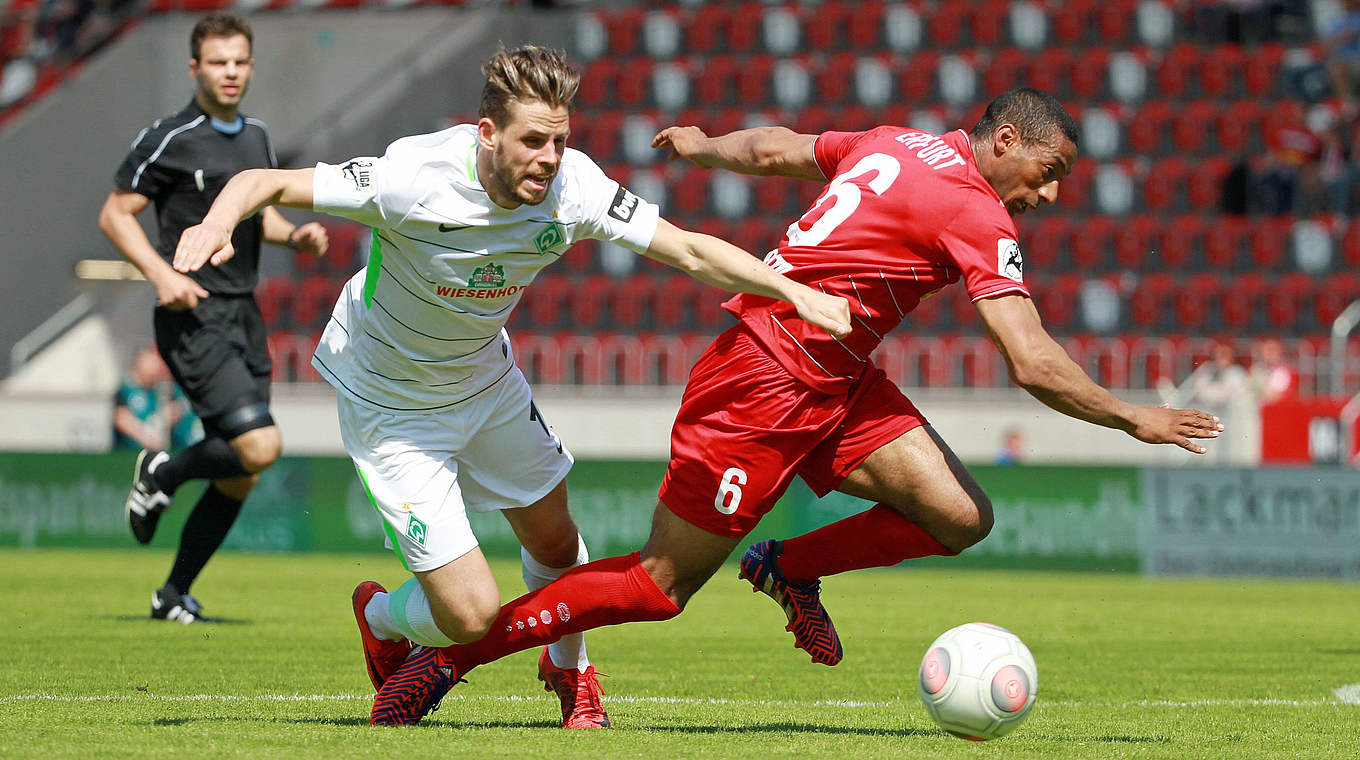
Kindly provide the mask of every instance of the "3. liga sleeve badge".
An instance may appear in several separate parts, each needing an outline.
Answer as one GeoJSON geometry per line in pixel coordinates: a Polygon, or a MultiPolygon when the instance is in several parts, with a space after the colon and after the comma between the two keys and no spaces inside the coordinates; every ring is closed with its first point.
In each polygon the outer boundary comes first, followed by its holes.
{"type": "Polygon", "coordinates": [[[1005,276],[1018,282],[1023,282],[1023,260],[1018,242],[1012,239],[1004,238],[998,240],[998,272],[1005,276]]]}

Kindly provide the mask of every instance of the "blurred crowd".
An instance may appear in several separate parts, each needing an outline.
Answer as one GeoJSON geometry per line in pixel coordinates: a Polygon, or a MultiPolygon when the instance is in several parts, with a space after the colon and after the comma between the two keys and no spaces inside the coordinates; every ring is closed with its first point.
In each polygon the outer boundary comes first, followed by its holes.
{"type": "Polygon", "coordinates": [[[0,16],[0,109],[21,100],[32,91],[38,80],[40,67],[50,64],[65,65],[92,54],[115,36],[129,22],[145,13],[148,0],[14,0],[0,16]]]}

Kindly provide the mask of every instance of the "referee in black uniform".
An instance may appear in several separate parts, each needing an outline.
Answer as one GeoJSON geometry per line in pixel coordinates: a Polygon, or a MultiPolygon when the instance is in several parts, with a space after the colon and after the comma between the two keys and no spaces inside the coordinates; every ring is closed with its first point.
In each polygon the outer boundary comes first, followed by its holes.
{"type": "Polygon", "coordinates": [[[266,349],[266,329],[254,295],[262,240],[321,255],[327,247],[326,230],[316,222],[295,226],[271,207],[239,224],[231,238],[237,255],[219,267],[206,267],[186,277],[169,266],[182,230],[201,221],[224,184],[235,174],[249,168],[274,168],[277,164],[264,122],[237,113],[253,72],[252,32],[243,18],[216,13],[200,20],[192,30],[190,70],[197,84],[194,98],[181,112],[159,119],[138,134],[115,176],[116,187],[100,211],[99,226],[124,256],[154,285],[159,303],[154,311],[155,337],[161,354],[205,428],[205,439],[177,454],[145,449],[136,460],[133,488],[126,502],[126,515],[137,542],[148,543],[175,490],[189,479],[211,480],[185,524],[176,558],[165,585],[153,594],[151,617],[189,623],[203,619],[198,602],[188,593],[193,581],[225,538],[260,473],[278,460],[281,438],[269,410],[271,362],[266,349]],[[135,217],[154,201],[159,231],[159,245],[153,248],[135,217]]]}

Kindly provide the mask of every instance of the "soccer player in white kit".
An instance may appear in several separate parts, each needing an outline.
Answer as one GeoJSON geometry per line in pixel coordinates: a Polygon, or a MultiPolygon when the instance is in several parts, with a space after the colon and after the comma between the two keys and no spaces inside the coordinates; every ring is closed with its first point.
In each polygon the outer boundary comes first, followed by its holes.
{"type": "MultiPolygon", "coordinates": [[[[608,240],[682,270],[715,287],[778,298],[794,305],[802,319],[839,337],[851,331],[847,302],[784,278],[745,252],[719,239],[679,229],[659,217],[659,209],[608,178],[586,154],[565,147],[578,76],[555,50],[527,46],[499,52],[481,67],[487,77],[476,123],[398,140],[380,157],[362,157],[305,170],[247,170],[228,183],[201,224],[183,232],[173,266],[184,273],[231,258],[230,229],[265,204],[312,208],[372,225],[374,242],[366,270],[354,274],[343,290],[313,358],[313,365],[336,389],[343,442],[384,525],[388,542],[415,577],[390,593],[372,581],[360,584],[353,597],[370,677],[377,689],[408,657],[431,656],[436,648],[483,637],[500,609],[499,590],[467,521],[466,510],[502,512],[522,543],[523,577],[532,591],[589,559],[567,505],[565,477],[574,459],[535,408],[503,324],[536,274],[581,239],[608,240]]],[[[579,633],[547,646],[539,660],[540,678],[562,701],[564,727],[608,727],[598,682],[579,633]]],[[[374,704],[373,723],[384,723],[385,705],[374,704]]]]}

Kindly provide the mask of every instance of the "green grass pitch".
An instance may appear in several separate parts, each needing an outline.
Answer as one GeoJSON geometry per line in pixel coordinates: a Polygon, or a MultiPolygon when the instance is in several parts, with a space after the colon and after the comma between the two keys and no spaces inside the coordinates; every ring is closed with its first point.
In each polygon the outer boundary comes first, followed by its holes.
{"type": "MultiPolygon", "coordinates": [[[[149,597],[170,564],[163,551],[3,550],[4,587],[0,608],[0,758],[229,757],[667,758],[815,757],[838,758],[1360,758],[1360,584],[1247,580],[1157,580],[1128,575],[932,569],[868,571],[825,580],[824,597],[844,640],[846,659],[835,668],[813,665],[792,643],[777,606],[736,579],[734,566],[725,568],[674,621],[613,627],[592,633],[589,646],[603,678],[613,731],[568,732],[556,727],[557,703],[535,680],[536,652],[521,653],[475,671],[421,727],[379,730],[365,725],[371,698],[348,601],[355,583],[370,577],[392,586],[404,579],[391,555],[221,555],[214,560],[194,590],[221,624],[185,626],[148,620],[149,597]],[[983,744],[966,743],[936,730],[916,698],[916,669],[925,648],[941,631],[968,620],[986,620],[1011,628],[1029,644],[1040,669],[1039,699],[1029,721],[1009,737],[983,744]]],[[[505,598],[523,591],[516,562],[495,562],[505,598]]]]}

